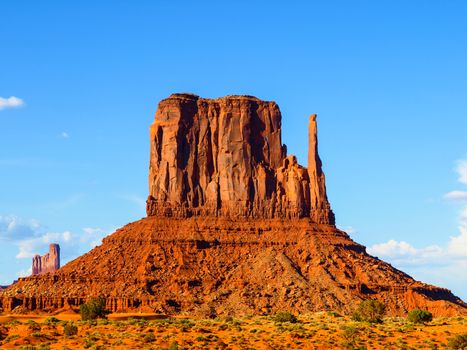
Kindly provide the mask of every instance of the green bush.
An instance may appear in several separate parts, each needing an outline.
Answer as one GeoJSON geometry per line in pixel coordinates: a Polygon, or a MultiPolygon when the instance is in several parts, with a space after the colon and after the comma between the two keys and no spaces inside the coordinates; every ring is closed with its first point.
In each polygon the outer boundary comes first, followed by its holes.
{"type": "Polygon", "coordinates": [[[279,323],[283,323],[287,322],[292,323],[296,323],[298,322],[298,318],[297,320],[296,316],[289,312],[279,312],[273,317],[274,322],[279,323]]]}
{"type": "Polygon", "coordinates": [[[174,343],[171,343],[168,349],[169,350],[178,350],[179,348],[178,343],[176,342],[172,342],[174,343]]]}
{"type": "Polygon", "coordinates": [[[89,339],[87,339],[85,340],[83,345],[84,349],[88,349],[96,345],[95,342],[89,339]]]}
{"type": "Polygon", "coordinates": [[[110,312],[105,309],[105,300],[102,298],[95,298],[90,301],[80,306],[80,311],[81,319],[85,321],[94,320],[101,318],[105,319],[110,312]]]}
{"type": "Polygon", "coordinates": [[[49,317],[45,319],[44,324],[49,325],[54,325],[60,322],[60,320],[55,317],[49,317]]]}
{"type": "Polygon", "coordinates": [[[28,326],[28,330],[32,332],[36,332],[41,330],[41,325],[36,322],[32,320],[28,320],[26,323],[28,326]]]}
{"type": "Polygon", "coordinates": [[[357,309],[354,313],[352,319],[356,321],[375,323],[380,323],[386,311],[386,306],[381,302],[377,300],[366,300],[361,302],[357,309]]]}
{"type": "Polygon", "coordinates": [[[467,348],[467,333],[463,334],[461,334],[456,336],[449,339],[447,346],[448,349],[457,350],[463,350],[467,348]]]}
{"type": "Polygon", "coordinates": [[[70,322],[70,323],[65,324],[64,329],[64,334],[67,336],[73,336],[77,334],[78,332],[78,327],[74,325],[74,324],[70,322]]]}
{"type": "Polygon", "coordinates": [[[152,333],[149,333],[144,336],[144,342],[149,343],[151,343],[155,341],[156,340],[156,336],[152,333]]]}
{"type": "Polygon", "coordinates": [[[346,348],[354,349],[356,346],[357,342],[359,339],[358,337],[359,331],[355,326],[349,325],[342,325],[341,328],[343,332],[342,333],[342,337],[344,341],[342,345],[346,348]]]}
{"type": "Polygon", "coordinates": [[[408,321],[412,322],[413,323],[424,323],[431,322],[433,318],[433,315],[429,311],[417,309],[414,309],[408,313],[408,321]]]}

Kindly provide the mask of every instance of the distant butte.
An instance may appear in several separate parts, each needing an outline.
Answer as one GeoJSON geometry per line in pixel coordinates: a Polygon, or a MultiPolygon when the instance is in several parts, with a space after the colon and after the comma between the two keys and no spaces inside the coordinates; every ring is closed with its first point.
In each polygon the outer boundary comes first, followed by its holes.
{"type": "Polygon", "coordinates": [[[48,273],[52,273],[56,271],[60,268],[60,248],[58,244],[50,244],[49,248],[49,252],[43,256],[35,255],[32,260],[32,275],[38,275],[48,273]]]}
{"type": "Polygon", "coordinates": [[[467,305],[448,290],[419,282],[388,264],[367,254],[365,247],[356,243],[344,232],[335,228],[335,218],[327,197],[325,179],[318,150],[316,114],[309,118],[309,147],[308,168],[301,166],[293,155],[287,155],[287,149],[281,139],[281,113],[276,103],[263,101],[251,96],[231,96],[215,99],[206,99],[190,94],[175,94],[160,102],[150,132],[149,196],[147,202],[147,217],[124,226],[103,240],[103,244],[69,263],[54,273],[23,278],[0,294],[0,308],[7,312],[56,311],[65,308],[78,309],[80,304],[95,296],[105,297],[109,310],[124,312],[136,311],[191,315],[268,314],[285,310],[301,313],[328,310],[350,314],[363,299],[378,299],[386,304],[390,315],[402,315],[415,308],[429,309],[436,316],[449,316],[467,314],[467,305]]]}

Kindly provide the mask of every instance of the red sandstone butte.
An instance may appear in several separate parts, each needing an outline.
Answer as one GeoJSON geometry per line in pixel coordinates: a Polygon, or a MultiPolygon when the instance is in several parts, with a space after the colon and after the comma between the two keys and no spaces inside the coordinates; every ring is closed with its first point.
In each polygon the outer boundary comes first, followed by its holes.
{"type": "Polygon", "coordinates": [[[104,239],[102,245],[69,263],[54,273],[23,278],[0,293],[0,308],[7,312],[54,311],[64,308],[77,310],[85,301],[98,296],[105,298],[108,310],[123,312],[139,311],[191,315],[268,314],[286,310],[299,313],[329,310],[349,314],[365,299],[378,299],[385,303],[390,315],[402,315],[415,308],[428,309],[437,317],[467,314],[467,305],[448,290],[422,283],[367,253],[365,247],[355,242],[344,232],[335,227],[335,220],[326,193],[325,177],[318,151],[316,116],[312,115],[309,121],[309,156],[307,169],[299,164],[293,155],[288,155],[281,139],[281,113],[276,103],[263,101],[251,96],[231,96],[215,99],[205,99],[189,94],[175,94],[160,102],[150,132],[149,196],[147,202],[147,217],[126,225],[104,239]]]}
{"type": "Polygon", "coordinates": [[[310,117],[309,162],[310,166],[308,170],[298,164],[295,156],[286,156],[286,148],[281,139],[281,114],[276,102],[266,102],[250,96],[232,96],[216,99],[205,99],[189,94],[176,94],[160,102],[154,122],[150,129],[150,165],[149,184],[150,192],[147,204],[147,216],[159,215],[174,217],[207,216],[224,216],[232,218],[312,218],[313,222],[325,224],[334,224],[334,218],[326,194],[325,180],[317,147],[316,115],[310,117]]]}
{"type": "Polygon", "coordinates": [[[38,275],[48,273],[52,273],[56,271],[60,268],[60,248],[58,244],[50,244],[49,248],[49,252],[43,256],[35,255],[32,260],[32,275],[38,275]]]}

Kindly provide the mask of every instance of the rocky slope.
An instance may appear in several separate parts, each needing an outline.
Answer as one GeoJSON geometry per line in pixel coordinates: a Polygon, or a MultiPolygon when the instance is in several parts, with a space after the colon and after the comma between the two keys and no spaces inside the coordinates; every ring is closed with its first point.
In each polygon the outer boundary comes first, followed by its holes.
{"type": "Polygon", "coordinates": [[[102,245],[66,265],[56,273],[22,279],[4,293],[3,308],[9,311],[21,305],[29,309],[54,309],[77,306],[90,296],[104,296],[112,311],[126,311],[134,309],[175,313],[202,314],[259,314],[285,310],[300,312],[327,310],[349,313],[361,299],[376,298],[385,302],[392,314],[398,315],[416,307],[426,308],[438,315],[454,315],[465,311],[465,304],[446,290],[418,282],[387,264],[366,254],[364,247],[354,242],[343,232],[331,226],[314,224],[308,219],[285,220],[281,219],[269,219],[261,220],[194,217],[186,219],[157,217],[152,216],[127,225],[105,239],[102,245]]]}
{"type": "Polygon", "coordinates": [[[285,147],[281,143],[281,119],[278,105],[251,97],[235,96],[212,100],[198,98],[194,95],[176,94],[160,103],[151,132],[151,149],[149,182],[150,194],[147,204],[148,217],[127,225],[105,238],[102,245],[66,265],[56,272],[22,279],[0,294],[0,306],[4,311],[51,310],[77,307],[91,297],[100,296],[106,298],[108,308],[113,311],[141,310],[196,315],[241,314],[265,314],[283,310],[302,312],[325,310],[350,313],[361,300],[376,298],[386,303],[391,315],[401,315],[416,307],[431,310],[436,316],[466,314],[467,305],[448,290],[420,283],[386,263],[367,254],[364,247],[351,240],[348,235],[334,227],[334,218],[326,194],[325,180],[317,147],[316,115],[311,116],[309,124],[310,143],[308,168],[301,167],[293,156],[286,156],[285,147]]]}

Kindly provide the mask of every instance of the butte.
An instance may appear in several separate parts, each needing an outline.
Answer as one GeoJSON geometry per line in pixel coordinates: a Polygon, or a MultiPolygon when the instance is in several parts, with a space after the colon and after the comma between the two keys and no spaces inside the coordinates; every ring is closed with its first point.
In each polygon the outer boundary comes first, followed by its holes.
{"type": "Polygon", "coordinates": [[[289,155],[281,140],[281,114],[277,103],[262,101],[252,96],[231,96],[215,99],[206,99],[190,94],[174,94],[160,102],[150,132],[149,196],[147,202],[147,217],[126,225],[104,239],[101,245],[64,266],[56,272],[24,278],[0,293],[0,306],[4,312],[55,311],[65,308],[78,309],[79,305],[96,296],[105,298],[108,309],[115,312],[156,312],[191,315],[264,314],[285,310],[300,313],[328,310],[350,314],[363,299],[377,299],[385,303],[390,315],[402,315],[414,308],[428,309],[436,316],[451,316],[467,313],[467,305],[448,290],[419,282],[388,264],[366,253],[365,247],[355,242],[344,232],[336,228],[334,216],[326,194],[325,178],[318,152],[316,116],[312,115],[309,121],[309,147],[308,168],[301,166],[293,155],[289,155]]]}

